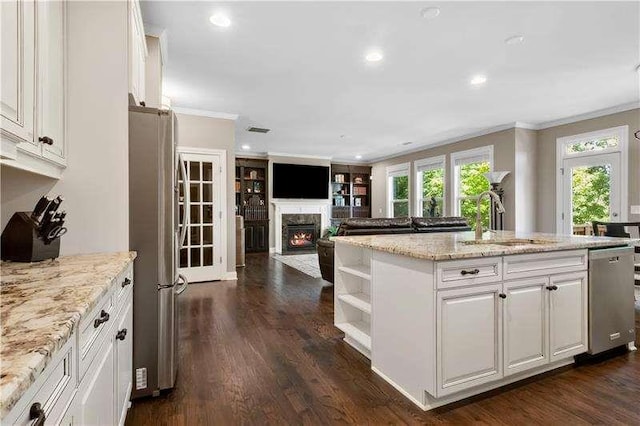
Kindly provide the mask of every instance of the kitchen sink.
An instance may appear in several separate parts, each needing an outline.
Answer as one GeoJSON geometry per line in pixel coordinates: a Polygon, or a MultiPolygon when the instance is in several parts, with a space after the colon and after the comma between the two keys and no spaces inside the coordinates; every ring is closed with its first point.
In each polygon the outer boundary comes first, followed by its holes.
{"type": "Polygon", "coordinates": [[[489,239],[486,240],[473,240],[463,241],[462,243],[466,245],[494,245],[513,246],[524,245],[547,244],[552,244],[556,242],[551,240],[537,239],[505,239],[503,240],[489,239]]]}

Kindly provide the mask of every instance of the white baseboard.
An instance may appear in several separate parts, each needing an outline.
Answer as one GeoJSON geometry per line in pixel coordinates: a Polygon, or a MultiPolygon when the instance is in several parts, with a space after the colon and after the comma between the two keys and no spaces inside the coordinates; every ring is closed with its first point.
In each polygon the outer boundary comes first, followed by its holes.
{"type": "Polygon", "coordinates": [[[276,248],[274,247],[270,247],[269,249],[269,253],[272,254],[276,252],[276,248]]]}
{"type": "Polygon", "coordinates": [[[237,276],[237,272],[235,271],[230,271],[232,272],[227,272],[223,274],[222,280],[227,281],[235,281],[238,279],[237,276]]]}

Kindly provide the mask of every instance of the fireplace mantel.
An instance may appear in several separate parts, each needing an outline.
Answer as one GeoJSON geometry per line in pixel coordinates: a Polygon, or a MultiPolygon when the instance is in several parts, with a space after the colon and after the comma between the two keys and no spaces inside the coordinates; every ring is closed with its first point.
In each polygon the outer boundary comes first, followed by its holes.
{"type": "Polygon", "coordinates": [[[282,255],[282,240],[276,236],[281,235],[283,223],[282,222],[282,214],[319,214],[321,217],[321,234],[329,225],[329,213],[331,202],[330,200],[294,200],[272,199],[271,203],[275,208],[274,216],[275,222],[274,230],[275,240],[275,252],[282,255]]]}

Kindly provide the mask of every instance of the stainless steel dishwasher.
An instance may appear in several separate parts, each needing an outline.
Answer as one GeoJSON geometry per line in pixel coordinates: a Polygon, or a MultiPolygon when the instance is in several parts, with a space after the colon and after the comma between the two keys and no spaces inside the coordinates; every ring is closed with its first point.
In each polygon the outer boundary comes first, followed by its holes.
{"type": "Polygon", "coordinates": [[[634,248],[626,246],[611,248],[589,250],[589,348],[588,353],[593,355],[635,341],[634,277],[634,248]]]}

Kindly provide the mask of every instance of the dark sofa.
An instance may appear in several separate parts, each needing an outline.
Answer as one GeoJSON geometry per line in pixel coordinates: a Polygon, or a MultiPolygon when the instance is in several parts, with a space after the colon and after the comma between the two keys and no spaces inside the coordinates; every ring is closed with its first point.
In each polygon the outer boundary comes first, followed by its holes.
{"type": "MultiPolygon", "coordinates": [[[[431,218],[421,217],[408,217],[406,218],[351,218],[343,220],[337,232],[337,236],[376,235],[417,233],[450,232],[470,231],[471,229],[466,219],[462,217],[435,217],[431,218]]],[[[327,281],[334,283],[334,242],[328,239],[320,239],[317,243],[319,262],[322,278],[327,281]]]]}

